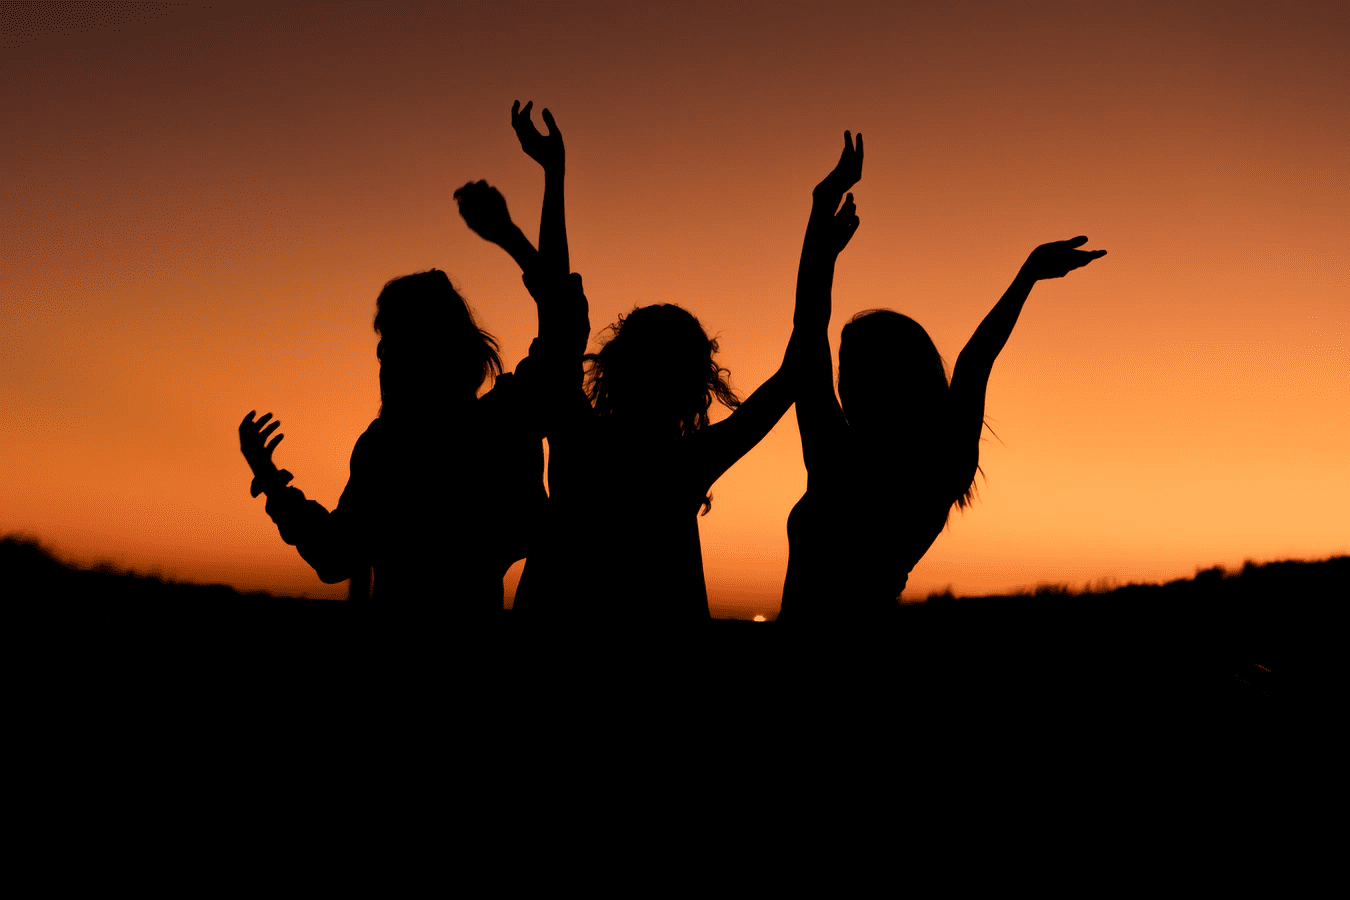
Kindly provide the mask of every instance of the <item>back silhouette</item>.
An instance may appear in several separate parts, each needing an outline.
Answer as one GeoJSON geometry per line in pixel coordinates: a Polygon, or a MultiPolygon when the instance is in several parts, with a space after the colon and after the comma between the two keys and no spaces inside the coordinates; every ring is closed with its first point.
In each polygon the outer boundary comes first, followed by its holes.
{"type": "MultiPolygon", "coordinates": [[[[808,478],[807,491],[788,516],[789,560],[779,621],[820,623],[888,620],[895,615],[908,575],[945,526],[951,506],[969,503],[978,462],[986,389],[994,361],[1005,344],[1036,280],[1061,277],[1106,253],[1078,250],[1087,237],[1038,246],[959,355],[949,386],[943,360],[925,330],[914,320],[886,309],[857,314],[842,330],[837,399],[832,382],[833,370],[827,331],[831,311],[830,282],[822,279],[799,306],[798,328],[810,331],[796,408],[808,478]]],[[[817,187],[806,243],[829,242],[842,196],[861,176],[862,138],[852,145],[846,132],[841,164],[817,187]]],[[[853,195],[849,194],[838,215],[853,215],[853,195]]]]}
{"type": "Polygon", "coordinates": [[[453,618],[491,617],[503,607],[503,575],[511,563],[522,558],[544,504],[541,432],[528,386],[528,359],[519,366],[525,373],[500,375],[494,387],[480,398],[476,395],[488,378],[502,370],[495,340],[478,327],[467,305],[443,271],[433,270],[390,280],[378,297],[374,328],[379,335],[381,410],[352,451],[350,480],[332,512],[289,485],[292,475],[274,466],[271,455],[282,438],[270,413],[257,420],[251,411],[239,426],[241,448],[255,475],[252,492],[268,494],[266,508],[287,543],[293,544],[325,583],[362,578],[373,569],[373,597],[385,606],[453,618]]]}

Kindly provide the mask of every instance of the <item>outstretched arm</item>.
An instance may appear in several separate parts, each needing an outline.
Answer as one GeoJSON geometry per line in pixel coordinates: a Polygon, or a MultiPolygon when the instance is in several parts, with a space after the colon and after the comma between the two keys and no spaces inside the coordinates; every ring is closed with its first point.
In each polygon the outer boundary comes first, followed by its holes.
{"type": "Polygon", "coordinates": [[[951,394],[955,433],[959,448],[969,446],[977,448],[983,422],[986,391],[993,364],[1009,338],[1033,286],[1039,280],[1061,277],[1105,255],[1106,250],[1084,251],[1077,249],[1087,242],[1088,237],[1080,236],[1070,240],[1046,243],[1033,250],[1004,295],[981,323],[959,355],[953,372],[951,394]]]}
{"type": "Polygon", "coordinates": [[[842,416],[834,399],[831,362],[827,334],[830,312],[830,292],[836,259],[860,225],[851,194],[840,210],[840,196],[861,177],[862,151],[861,134],[855,145],[846,131],[844,151],[838,166],[817,186],[799,268],[793,331],[780,369],[744,401],[727,419],[707,430],[704,478],[708,486],[763,438],[796,399],[800,424],[807,384],[818,389],[822,382],[842,426],[842,416]]]}
{"type": "Polygon", "coordinates": [[[851,192],[840,209],[841,196],[861,178],[863,155],[862,135],[852,142],[847,131],[839,163],[813,191],[813,203],[799,266],[794,337],[800,348],[796,410],[803,448],[803,456],[808,472],[830,466],[845,434],[846,422],[835,393],[833,360],[828,339],[828,328],[832,312],[832,284],[837,257],[850,240],[859,223],[851,192]]]}
{"type": "Polygon", "coordinates": [[[554,118],[548,108],[542,109],[542,117],[548,130],[548,135],[541,134],[531,119],[532,101],[528,102],[522,110],[518,100],[512,106],[512,125],[525,153],[541,165],[544,170],[545,184],[538,245],[541,264],[547,267],[550,274],[561,277],[570,272],[565,216],[564,184],[565,168],[565,149],[562,136],[554,118]]]}

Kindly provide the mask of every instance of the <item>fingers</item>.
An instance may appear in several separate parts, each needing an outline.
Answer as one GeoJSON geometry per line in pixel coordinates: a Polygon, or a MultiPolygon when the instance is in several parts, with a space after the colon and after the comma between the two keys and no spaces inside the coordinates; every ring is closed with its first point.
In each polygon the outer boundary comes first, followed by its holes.
{"type": "Polygon", "coordinates": [[[476,182],[470,182],[455,191],[453,195],[454,199],[462,204],[467,201],[471,202],[494,190],[485,180],[480,180],[476,182]]]}
{"type": "Polygon", "coordinates": [[[528,101],[522,109],[518,101],[513,105],[512,120],[513,127],[518,131],[525,130],[535,130],[531,117],[531,112],[533,105],[533,101],[528,101]]]}
{"type": "Polygon", "coordinates": [[[278,434],[270,443],[266,444],[265,449],[269,456],[284,438],[284,434],[278,434]]]}
{"type": "Polygon", "coordinates": [[[1085,236],[1079,236],[1064,242],[1063,243],[1070,248],[1076,248],[1081,246],[1087,242],[1088,238],[1085,236]]]}
{"type": "Polygon", "coordinates": [[[863,137],[861,133],[858,133],[855,142],[855,151],[860,165],[863,157],[863,137]]]}
{"type": "Polygon", "coordinates": [[[281,423],[279,421],[274,421],[265,428],[259,431],[258,436],[261,441],[265,442],[269,436],[278,429],[281,423]]]}
{"type": "Polygon", "coordinates": [[[547,107],[542,110],[542,117],[548,130],[548,136],[553,137],[561,137],[560,131],[557,127],[555,120],[551,112],[547,107]]]}

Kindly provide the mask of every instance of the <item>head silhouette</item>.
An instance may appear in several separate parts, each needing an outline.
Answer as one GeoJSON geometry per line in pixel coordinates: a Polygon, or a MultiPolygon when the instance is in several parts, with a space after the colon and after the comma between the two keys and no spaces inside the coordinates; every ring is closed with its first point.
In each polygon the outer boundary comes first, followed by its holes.
{"type": "Polygon", "coordinates": [[[430,404],[473,399],[488,377],[502,372],[496,339],[478,327],[469,308],[443,271],[433,270],[392,279],[384,287],[377,300],[374,330],[380,337],[376,350],[380,363],[382,412],[425,409],[430,404]]]}
{"type": "Polygon", "coordinates": [[[708,414],[714,398],[730,409],[740,404],[727,382],[728,371],[719,367],[715,359],[719,343],[709,338],[696,318],[678,305],[662,304],[636,308],[609,328],[611,335],[598,353],[587,355],[586,392],[600,415],[634,427],[654,430],[673,436],[687,435],[708,424],[708,414]]]}
{"type": "Polygon", "coordinates": [[[842,331],[839,355],[839,390],[841,405],[850,424],[869,431],[922,433],[937,425],[933,418],[945,411],[948,383],[944,361],[924,328],[911,318],[890,310],[870,310],[855,315],[842,331]]]}
{"type": "MultiPolygon", "coordinates": [[[[949,385],[945,364],[932,339],[918,322],[897,312],[882,309],[858,312],[842,330],[839,354],[839,398],[848,423],[866,441],[881,444],[898,459],[909,459],[913,465],[932,466],[935,458],[947,454],[949,385]]],[[[956,501],[963,509],[974,496],[973,483],[956,501]]]]}

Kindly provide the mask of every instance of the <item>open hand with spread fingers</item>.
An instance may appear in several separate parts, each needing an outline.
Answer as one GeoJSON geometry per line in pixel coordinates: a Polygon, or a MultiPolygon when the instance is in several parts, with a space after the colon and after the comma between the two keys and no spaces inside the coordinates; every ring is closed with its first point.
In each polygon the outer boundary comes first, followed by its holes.
{"type": "Polygon", "coordinates": [[[546,172],[561,173],[565,166],[565,152],[562,135],[550,111],[546,108],[542,110],[542,117],[548,130],[548,135],[541,134],[533,122],[531,116],[533,101],[528,102],[522,110],[518,100],[512,106],[512,124],[524,152],[542,166],[546,172]]]}
{"type": "Polygon", "coordinates": [[[1068,272],[1082,267],[1106,254],[1106,250],[1085,251],[1077,249],[1088,241],[1087,236],[1079,236],[1069,240],[1046,243],[1034,249],[1023,266],[1022,272],[1038,280],[1064,277],[1068,272]]]}

